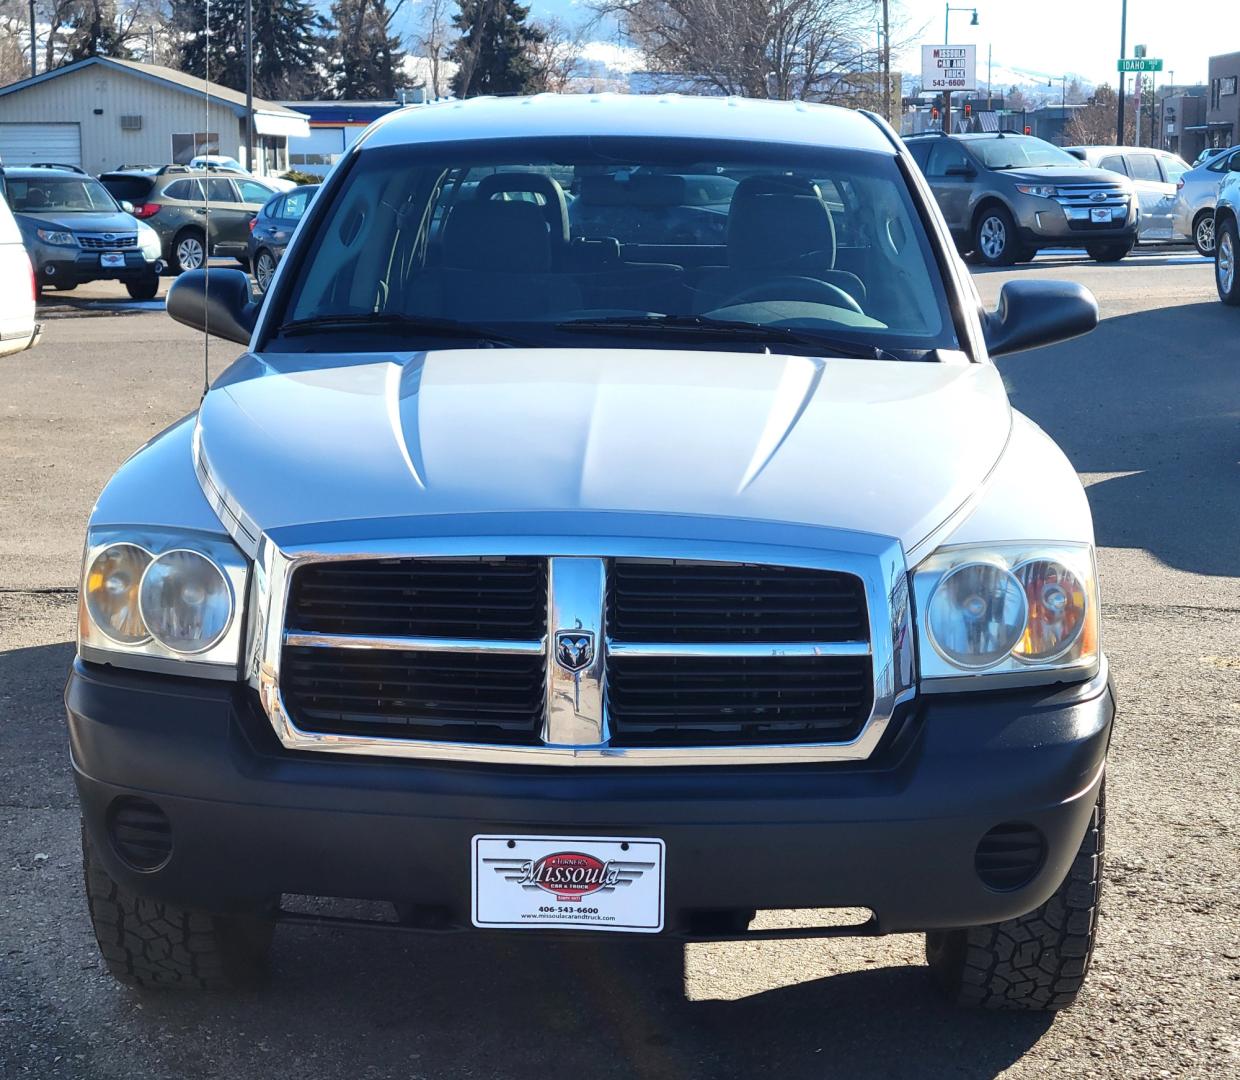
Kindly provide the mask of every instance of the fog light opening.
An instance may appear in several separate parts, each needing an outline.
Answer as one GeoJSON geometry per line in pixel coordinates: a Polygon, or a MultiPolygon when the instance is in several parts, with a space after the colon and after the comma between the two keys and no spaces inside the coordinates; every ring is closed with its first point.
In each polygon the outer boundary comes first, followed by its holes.
{"type": "Polygon", "coordinates": [[[171,824],[165,813],[151,801],[137,797],[125,796],[114,800],[108,809],[107,830],[114,851],[125,864],[136,870],[150,872],[161,869],[169,860],[173,848],[171,824]]]}
{"type": "Polygon", "coordinates": [[[1046,857],[1046,839],[1039,829],[1028,823],[1008,822],[994,827],[981,838],[975,853],[975,869],[979,878],[988,888],[1003,892],[1019,889],[1030,883],[1041,869],[1046,857]]]}

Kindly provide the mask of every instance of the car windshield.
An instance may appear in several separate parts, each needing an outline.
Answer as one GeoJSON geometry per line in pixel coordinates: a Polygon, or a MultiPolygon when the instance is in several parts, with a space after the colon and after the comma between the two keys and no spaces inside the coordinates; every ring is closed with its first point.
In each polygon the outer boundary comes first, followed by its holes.
{"type": "Polygon", "coordinates": [[[21,178],[9,176],[8,181],[10,205],[15,212],[114,212],[118,210],[117,204],[101,184],[90,177],[55,177],[21,178]]]}
{"type": "Polygon", "coordinates": [[[272,318],[275,347],[341,349],[346,336],[352,348],[418,347],[438,334],[547,346],[594,344],[628,347],[765,348],[814,354],[868,355],[902,350],[919,360],[935,349],[958,349],[936,258],[893,155],[715,140],[571,137],[448,143],[369,150],[358,155],[322,209],[272,318]]]}
{"type": "Polygon", "coordinates": [[[1036,167],[1086,167],[1084,162],[1063,150],[1041,139],[1025,136],[1006,136],[974,141],[969,144],[969,149],[980,158],[986,167],[997,170],[1036,167]]]}

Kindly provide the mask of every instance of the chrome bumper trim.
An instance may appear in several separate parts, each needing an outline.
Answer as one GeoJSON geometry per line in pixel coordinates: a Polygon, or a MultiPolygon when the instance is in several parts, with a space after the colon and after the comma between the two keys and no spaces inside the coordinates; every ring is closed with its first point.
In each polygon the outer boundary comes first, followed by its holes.
{"type": "Polygon", "coordinates": [[[865,657],[871,654],[870,643],[862,641],[830,642],[765,642],[677,643],[614,641],[608,638],[606,646],[607,654],[618,657],[668,658],[677,657],[710,658],[795,657],[865,657]]]}
{"type": "Polygon", "coordinates": [[[484,653],[510,655],[541,655],[546,653],[546,639],[532,640],[466,639],[425,637],[346,635],[291,631],[284,634],[285,645],[301,647],[413,652],[484,653]]]}

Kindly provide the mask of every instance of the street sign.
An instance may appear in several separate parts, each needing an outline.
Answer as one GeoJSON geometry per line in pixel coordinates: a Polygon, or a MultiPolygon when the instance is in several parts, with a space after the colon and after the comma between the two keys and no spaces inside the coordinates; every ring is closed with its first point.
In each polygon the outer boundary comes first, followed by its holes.
{"type": "Polygon", "coordinates": [[[951,46],[945,45],[923,45],[922,50],[922,91],[951,92],[977,89],[976,72],[976,45],[951,46]]]}
{"type": "Polygon", "coordinates": [[[1129,58],[1119,59],[1117,65],[1118,72],[1127,73],[1157,72],[1163,70],[1163,59],[1143,57],[1145,58],[1129,58]]]}

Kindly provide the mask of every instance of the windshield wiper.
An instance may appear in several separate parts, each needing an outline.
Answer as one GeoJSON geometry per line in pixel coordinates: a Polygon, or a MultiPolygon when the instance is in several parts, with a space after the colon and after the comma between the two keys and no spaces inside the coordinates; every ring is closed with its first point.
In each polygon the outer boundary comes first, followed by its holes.
{"type": "Polygon", "coordinates": [[[898,359],[895,355],[879,347],[834,338],[806,330],[732,320],[715,319],[704,316],[621,316],[572,320],[555,324],[557,330],[568,332],[594,333],[687,334],[716,338],[730,338],[758,343],[787,343],[808,346],[842,357],[864,359],[898,359]]]}
{"type": "Polygon", "coordinates": [[[493,346],[519,347],[529,343],[478,326],[456,320],[389,313],[370,312],[330,314],[300,319],[285,323],[277,330],[280,335],[297,336],[337,330],[347,331],[361,329],[477,341],[493,346]]]}

